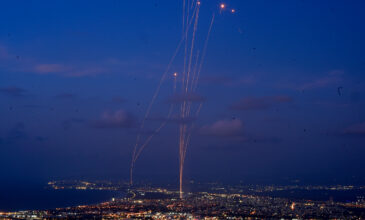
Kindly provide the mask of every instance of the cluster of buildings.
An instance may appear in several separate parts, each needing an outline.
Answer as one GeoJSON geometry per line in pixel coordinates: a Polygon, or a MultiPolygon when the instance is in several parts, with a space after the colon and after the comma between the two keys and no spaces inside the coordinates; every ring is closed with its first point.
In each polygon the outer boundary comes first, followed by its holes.
{"type": "Polygon", "coordinates": [[[97,190],[116,191],[120,191],[125,189],[129,187],[129,184],[126,182],[122,182],[102,181],[92,181],[72,180],[61,180],[59,181],[52,181],[48,182],[48,186],[53,189],[58,190],[68,189],[85,190],[97,190]]]}
{"type": "Polygon", "coordinates": [[[130,190],[127,198],[114,198],[110,201],[94,205],[88,205],[40,211],[27,211],[8,213],[0,213],[0,219],[4,218],[19,219],[129,219],[319,219],[365,219],[365,202],[362,198],[359,201],[346,203],[327,201],[294,200],[285,198],[278,198],[263,196],[248,195],[236,193],[197,192],[185,194],[183,199],[179,199],[179,192],[161,188],[145,187],[130,190]]]}

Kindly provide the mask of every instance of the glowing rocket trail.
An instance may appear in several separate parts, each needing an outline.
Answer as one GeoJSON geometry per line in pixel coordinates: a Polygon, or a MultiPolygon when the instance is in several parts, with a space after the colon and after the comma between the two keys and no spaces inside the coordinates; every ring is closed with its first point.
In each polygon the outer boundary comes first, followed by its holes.
{"type": "MultiPolygon", "coordinates": [[[[160,124],[150,136],[148,136],[141,144],[141,133],[144,128],[146,119],[149,117],[152,107],[169,72],[171,67],[175,60],[182,46],[183,46],[183,70],[179,78],[181,83],[180,87],[183,99],[179,107],[179,116],[181,120],[179,127],[179,137],[178,141],[179,153],[179,186],[180,198],[183,198],[183,181],[184,165],[187,151],[191,138],[192,132],[194,127],[194,123],[187,123],[192,115],[196,118],[200,113],[203,103],[201,102],[196,106],[188,96],[194,94],[197,88],[209,41],[215,19],[215,13],[213,13],[205,40],[200,51],[197,39],[198,24],[201,2],[200,0],[183,0],[182,32],[181,39],[170,60],[165,71],[162,75],[158,85],[149,104],[143,119],[142,120],[139,132],[137,136],[133,151],[130,170],[130,184],[133,185],[133,171],[136,162],[142,152],[152,139],[167,123],[174,111],[174,103],[171,104],[167,115],[167,119],[160,124]]],[[[173,94],[175,94],[178,74],[174,73],[173,75],[174,79],[173,94]]],[[[222,3],[218,5],[220,13],[228,7],[222,3]]],[[[230,9],[230,13],[235,13],[235,9],[230,9]]]]}
{"type": "MultiPolygon", "coordinates": [[[[204,58],[207,45],[208,41],[211,31],[214,19],[214,13],[213,15],[206,40],[205,40],[202,57],[199,57],[199,51],[195,57],[195,61],[193,61],[194,57],[195,41],[198,22],[199,14],[199,8],[200,2],[196,1],[198,9],[195,16],[194,28],[193,29],[190,46],[190,51],[189,58],[187,53],[188,37],[185,38],[185,46],[184,67],[182,85],[183,93],[187,96],[196,89],[199,76],[204,58]],[[193,69],[192,67],[192,63],[195,63],[193,69]]],[[[180,125],[179,132],[179,184],[180,198],[183,198],[183,176],[184,166],[186,155],[187,149],[190,142],[192,130],[195,124],[189,125],[184,123],[180,125]]],[[[191,114],[192,101],[184,99],[180,107],[180,116],[184,122],[191,114]]],[[[196,112],[197,117],[202,106],[201,102],[196,112]]],[[[187,32],[184,33],[187,35],[187,32]]]]}
{"type": "MultiPolygon", "coordinates": [[[[181,41],[175,51],[164,73],[161,78],[157,88],[148,107],[144,117],[141,124],[139,132],[136,139],[136,143],[134,147],[132,156],[130,172],[130,185],[133,185],[133,171],[135,163],[139,156],[141,152],[151,139],[152,138],[154,134],[151,135],[152,137],[147,138],[147,141],[141,146],[140,150],[136,150],[139,148],[139,144],[141,136],[141,133],[144,127],[146,119],[148,118],[152,107],[159,92],[162,84],[165,79],[167,74],[170,69],[173,62],[181,46],[183,41],[181,41]]],[[[160,127],[158,127],[154,133],[158,132],[164,127],[166,123],[162,123],[160,127]]],[[[170,111],[167,120],[170,116],[171,114],[170,111]]],[[[172,103],[171,105],[170,109],[172,107],[172,103]]],[[[174,85],[174,89],[175,91],[175,87],[174,85]]]]}
{"type": "Polygon", "coordinates": [[[215,20],[215,13],[213,13],[213,14],[209,28],[207,36],[205,41],[203,50],[201,60],[197,74],[197,76],[193,90],[194,91],[196,90],[198,81],[200,76],[200,71],[201,73],[203,63],[206,55],[206,52],[209,40],[211,33],[212,28],[215,20]]]}
{"type": "MultiPolygon", "coordinates": [[[[184,64],[184,68],[181,85],[182,91],[187,97],[192,94],[196,91],[202,68],[206,54],[208,43],[211,33],[215,18],[215,13],[213,13],[206,38],[204,44],[203,49],[201,55],[198,49],[195,56],[194,55],[197,26],[198,26],[199,12],[200,1],[192,1],[196,3],[197,10],[195,15],[195,19],[194,26],[192,33],[187,30],[184,32],[185,36],[184,64]],[[191,40],[188,39],[191,34],[191,40]],[[190,46],[188,51],[188,45],[190,46]]],[[[192,131],[194,127],[194,123],[188,124],[186,123],[186,119],[188,119],[192,113],[193,108],[193,101],[186,98],[180,105],[180,117],[184,123],[180,124],[179,131],[179,184],[180,198],[183,198],[183,179],[184,165],[187,151],[191,138],[192,131]]],[[[183,17],[183,23],[188,22],[189,14],[189,9],[184,8],[185,13],[183,17]]],[[[198,117],[202,107],[202,103],[200,103],[195,112],[195,118],[198,117]]],[[[226,4],[219,4],[220,12],[226,8],[226,4]]],[[[233,8],[232,13],[236,11],[233,8]]]]}
{"type": "MultiPolygon", "coordinates": [[[[145,125],[145,121],[149,116],[153,105],[159,93],[161,87],[179,51],[187,35],[183,34],[181,39],[174,53],[171,58],[165,71],[162,76],[156,89],[150,102],[140,126],[139,131],[136,138],[136,142],[134,146],[132,156],[130,170],[130,185],[133,185],[133,172],[136,160],[137,160],[140,154],[152,138],[154,134],[159,132],[166,124],[166,122],[162,122],[162,123],[155,131],[151,136],[147,138],[145,142],[141,145],[140,146],[141,133],[145,125]]],[[[186,22],[186,32],[188,32],[190,27],[192,24],[192,22],[186,22]]],[[[171,114],[169,110],[169,113],[167,119],[168,120],[171,115],[172,111],[171,109],[171,114]]],[[[175,80],[174,84],[176,84],[176,78],[176,76],[174,80],[175,80]]],[[[176,85],[174,85],[174,90],[176,89],[176,85]]],[[[193,17],[189,20],[193,21],[193,17]]],[[[193,15],[195,14],[194,12],[193,15]]]]}

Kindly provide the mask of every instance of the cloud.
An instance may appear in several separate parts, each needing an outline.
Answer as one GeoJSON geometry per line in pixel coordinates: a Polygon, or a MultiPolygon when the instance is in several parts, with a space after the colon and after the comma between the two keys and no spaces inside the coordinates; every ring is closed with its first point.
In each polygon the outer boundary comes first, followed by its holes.
{"type": "Polygon", "coordinates": [[[10,129],[4,137],[0,138],[0,144],[4,144],[9,145],[16,144],[20,142],[21,143],[25,141],[29,144],[31,142],[35,141],[39,142],[43,142],[47,140],[48,138],[41,136],[32,136],[28,133],[27,133],[25,128],[26,128],[25,124],[22,122],[18,122],[10,129]]]}
{"type": "Polygon", "coordinates": [[[117,96],[115,97],[113,97],[112,100],[114,103],[119,103],[119,104],[127,102],[125,101],[127,100],[121,97],[117,96]]]}
{"type": "Polygon", "coordinates": [[[119,111],[111,112],[107,111],[102,114],[101,119],[98,120],[93,122],[92,125],[97,128],[130,128],[134,126],[135,122],[134,116],[124,110],[117,110],[119,111]]]}
{"type": "Polygon", "coordinates": [[[28,136],[25,131],[25,126],[23,122],[17,122],[14,127],[10,130],[5,138],[3,138],[3,142],[6,143],[13,143],[17,141],[27,139],[28,137],[28,136]]]}
{"type": "Polygon", "coordinates": [[[20,122],[16,124],[10,132],[8,138],[16,140],[25,138],[27,135],[25,133],[25,126],[23,122],[20,122]]]}
{"type": "Polygon", "coordinates": [[[203,83],[220,84],[229,84],[233,82],[235,80],[231,77],[225,76],[206,76],[202,77],[200,81],[203,83]]]}
{"type": "Polygon", "coordinates": [[[70,77],[76,77],[85,76],[96,75],[107,72],[109,71],[105,68],[98,67],[96,66],[88,67],[84,67],[80,65],[76,66],[77,65],[66,65],[53,63],[49,64],[48,63],[45,63],[41,64],[35,64],[33,68],[33,72],[40,74],[55,74],[62,75],[70,77]]]}
{"type": "Polygon", "coordinates": [[[248,142],[255,143],[274,144],[277,144],[282,142],[283,140],[281,138],[275,137],[263,137],[257,136],[255,137],[250,137],[248,138],[248,142]]]}
{"type": "Polygon", "coordinates": [[[71,77],[76,77],[94,75],[105,73],[112,71],[116,71],[119,66],[111,63],[105,60],[100,62],[90,64],[86,63],[81,63],[65,64],[61,62],[55,62],[49,63],[37,60],[33,58],[26,57],[22,57],[22,59],[18,56],[10,53],[4,46],[0,45],[0,65],[8,71],[17,72],[28,72],[45,75],[46,74],[54,74],[71,77]]]}
{"type": "Polygon", "coordinates": [[[5,60],[10,58],[10,55],[7,50],[3,45],[0,45],[0,60],[5,60]]]}
{"type": "Polygon", "coordinates": [[[46,137],[38,136],[34,138],[36,139],[35,140],[39,142],[43,142],[47,140],[47,138],[46,137]]]}
{"type": "Polygon", "coordinates": [[[189,124],[194,122],[195,120],[196,122],[196,117],[191,116],[187,117],[183,117],[185,118],[179,116],[175,117],[172,117],[167,121],[179,124],[189,124]]]}
{"type": "Polygon", "coordinates": [[[299,86],[298,87],[299,90],[305,90],[321,88],[326,87],[340,82],[344,79],[342,79],[342,74],[343,76],[344,72],[343,70],[334,70],[330,72],[326,76],[319,78],[307,83],[305,83],[299,86]]]}
{"type": "Polygon", "coordinates": [[[189,124],[195,121],[196,121],[196,117],[191,116],[182,118],[181,116],[173,116],[168,118],[166,117],[162,117],[156,116],[154,117],[152,116],[148,118],[148,120],[155,121],[163,121],[175,123],[180,124],[189,124]]]}
{"type": "Polygon", "coordinates": [[[243,125],[241,121],[242,120],[236,119],[234,120],[221,120],[217,121],[210,125],[203,126],[200,130],[200,134],[209,136],[224,137],[236,137],[243,136],[243,125]]]}
{"type": "Polygon", "coordinates": [[[344,128],[343,134],[354,135],[362,135],[360,136],[364,135],[365,137],[365,122],[361,122],[363,123],[358,123],[350,126],[345,129],[344,128]]]}
{"type": "Polygon", "coordinates": [[[216,75],[214,76],[208,76],[202,77],[200,81],[203,83],[211,84],[215,84],[227,86],[232,86],[247,85],[254,84],[256,81],[253,76],[249,76],[241,78],[235,78],[227,76],[216,75]]]}
{"type": "Polygon", "coordinates": [[[156,74],[150,74],[145,71],[146,65],[153,72],[160,72],[164,67],[160,64],[156,64],[156,62],[145,61],[137,57],[131,57],[127,60],[122,60],[115,58],[103,58],[103,59],[94,61],[77,59],[72,62],[65,62],[62,60],[52,60],[52,56],[47,60],[38,59],[27,55],[26,54],[21,57],[11,52],[4,46],[0,44],[0,67],[5,70],[11,72],[32,73],[42,75],[57,75],[65,77],[75,77],[94,76],[102,74],[120,73],[123,69],[128,71],[123,72],[126,74],[140,74],[146,77],[156,77],[156,74]]]}
{"type": "Polygon", "coordinates": [[[172,96],[167,99],[167,103],[175,103],[173,104],[181,103],[185,101],[190,102],[204,102],[205,100],[206,99],[202,96],[198,94],[194,93],[183,93],[181,94],[177,94],[172,96]]]}
{"type": "Polygon", "coordinates": [[[245,147],[250,147],[254,146],[255,147],[260,146],[261,148],[264,144],[265,146],[272,145],[270,146],[275,145],[281,143],[283,140],[279,138],[271,137],[272,138],[262,137],[255,137],[241,136],[237,136],[239,137],[234,137],[230,138],[230,140],[225,139],[221,141],[214,140],[214,142],[208,145],[203,146],[203,148],[207,150],[232,151],[237,151],[243,149],[248,149],[245,147]]]}
{"type": "Polygon", "coordinates": [[[61,93],[57,95],[54,97],[57,99],[72,99],[76,97],[76,94],[70,93],[61,93]]]}
{"type": "Polygon", "coordinates": [[[55,73],[61,73],[67,71],[67,68],[65,66],[58,64],[36,64],[34,68],[35,72],[42,74],[55,73]]]}
{"type": "Polygon", "coordinates": [[[0,93],[1,93],[8,96],[17,97],[22,97],[26,94],[23,94],[27,91],[23,89],[18,87],[3,87],[5,88],[0,88],[0,93]]]}
{"type": "Polygon", "coordinates": [[[62,122],[62,126],[64,130],[68,130],[75,124],[81,124],[85,122],[85,120],[84,119],[76,118],[70,118],[72,119],[65,120],[62,122]]]}
{"type": "Polygon", "coordinates": [[[266,96],[264,97],[251,97],[245,98],[232,105],[231,104],[231,109],[238,110],[263,110],[268,109],[278,104],[287,103],[288,103],[292,102],[292,98],[288,96],[266,96]]]}

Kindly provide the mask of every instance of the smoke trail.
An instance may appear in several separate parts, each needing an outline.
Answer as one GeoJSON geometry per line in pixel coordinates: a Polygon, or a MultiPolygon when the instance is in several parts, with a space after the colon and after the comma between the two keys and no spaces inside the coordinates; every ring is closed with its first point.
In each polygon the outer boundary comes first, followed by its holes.
{"type": "Polygon", "coordinates": [[[202,67],[206,54],[206,52],[208,44],[212,29],[215,19],[215,13],[213,13],[211,21],[208,32],[204,45],[203,53],[202,54],[201,61],[199,67],[198,73],[193,91],[195,91],[197,87],[198,79],[199,81],[200,74],[202,67]]]}
{"type": "MultiPolygon", "coordinates": [[[[161,87],[178,53],[187,36],[189,36],[187,34],[183,34],[181,39],[170,60],[166,69],[161,78],[152,98],[150,102],[140,126],[139,131],[136,138],[136,144],[134,145],[130,169],[130,185],[133,185],[133,171],[135,164],[135,163],[143,149],[141,150],[137,150],[142,147],[143,148],[144,148],[152,138],[152,137],[147,138],[147,140],[143,145],[139,145],[141,137],[141,133],[144,127],[146,119],[148,118],[153,105],[159,93],[161,87]]],[[[184,32],[188,32],[192,24],[192,22],[191,22],[194,18],[195,13],[194,12],[191,19],[189,19],[187,15],[186,17],[187,21],[186,24],[186,31],[184,32]]],[[[161,126],[156,129],[157,133],[158,132],[164,127],[166,123],[163,122],[161,126]]],[[[195,12],[196,11],[196,7],[194,11],[195,12]]]]}
{"type": "Polygon", "coordinates": [[[133,185],[133,174],[134,164],[137,158],[137,148],[138,148],[141,136],[141,133],[144,127],[146,119],[147,119],[150,113],[151,109],[160,90],[162,84],[165,79],[168,72],[183,42],[183,38],[179,43],[166,69],[161,78],[157,88],[148,107],[144,117],[141,123],[140,129],[136,139],[136,143],[133,150],[131,166],[130,173],[130,184],[133,185]]]}
{"type": "MultiPolygon", "coordinates": [[[[181,76],[181,90],[182,94],[188,96],[188,94],[195,92],[197,88],[200,75],[206,54],[208,44],[215,18],[215,13],[213,13],[206,38],[204,42],[201,54],[200,51],[196,45],[196,34],[198,30],[198,25],[200,9],[200,0],[183,0],[183,5],[182,28],[181,39],[170,60],[165,71],[162,75],[158,85],[148,106],[140,127],[136,140],[133,151],[130,170],[130,183],[133,184],[133,171],[137,160],[145,148],[156,134],[164,127],[174,111],[174,107],[173,102],[170,106],[166,120],[161,123],[154,131],[151,135],[149,135],[141,144],[141,133],[144,128],[146,120],[149,116],[156,99],[171,67],[182,46],[184,47],[183,52],[183,70],[181,76]],[[193,23],[194,23],[192,31],[190,30],[193,23]]],[[[194,122],[188,124],[185,120],[195,113],[195,118],[199,116],[203,103],[198,104],[196,110],[193,101],[185,97],[180,104],[179,114],[182,121],[179,126],[179,186],[180,198],[183,198],[183,177],[185,160],[188,147],[190,143],[192,132],[195,126],[194,122]]],[[[176,79],[175,77],[174,86],[174,94],[176,90],[176,79]]]]}
{"type": "MultiPolygon", "coordinates": [[[[170,106],[166,120],[152,133],[140,147],[140,148],[137,153],[135,159],[134,157],[134,162],[136,161],[143,150],[148,144],[154,136],[155,135],[167,124],[167,122],[170,118],[174,108],[174,104],[171,104],[170,106]]],[[[174,79],[173,94],[175,94],[176,88],[176,78],[174,79]]]]}
{"type": "Polygon", "coordinates": [[[195,36],[197,28],[199,16],[199,6],[198,9],[196,13],[194,26],[193,30],[193,34],[191,42],[191,46],[190,53],[189,62],[188,66],[187,79],[185,91],[186,93],[188,92],[188,88],[190,79],[191,63],[192,63],[193,53],[195,40],[195,36]]]}
{"type": "MultiPolygon", "coordinates": [[[[208,43],[213,25],[215,18],[215,13],[213,13],[208,32],[204,45],[202,56],[201,55],[199,66],[198,64],[199,56],[196,57],[196,63],[193,72],[191,85],[189,91],[189,86],[191,66],[193,54],[194,45],[197,20],[198,14],[196,17],[196,23],[195,21],[191,47],[186,82],[184,81],[182,86],[185,87],[185,93],[192,92],[196,90],[202,67],[206,53],[208,43]]],[[[189,145],[194,124],[189,127],[185,124],[181,124],[180,127],[179,150],[179,166],[180,164],[179,173],[179,183],[180,198],[183,199],[183,187],[182,189],[183,181],[183,176],[184,166],[187,150],[189,145]]],[[[184,101],[181,105],[181,116],[183,119],[187,116],[189,117],[190,115],[192,102],[184,100],[184,101]]],[[[199,114],[202,106],[202,102],[198,108],[196,112],[196,118],[199,114]]],[[[187,43],[184,44],[187,45],[187,43]]]]}

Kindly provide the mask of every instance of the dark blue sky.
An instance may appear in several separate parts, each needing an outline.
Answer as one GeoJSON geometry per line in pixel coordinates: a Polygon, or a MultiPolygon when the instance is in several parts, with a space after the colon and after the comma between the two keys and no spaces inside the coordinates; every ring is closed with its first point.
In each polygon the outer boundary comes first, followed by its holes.
{"type": "MultiPolygon", "coordinates": [[[[205,100],[201,113],[197,119],[186,161],[186,178],[251,181],[257,179],[281,180],[288,178],[310,179],[318,182],[338,180],[345,181],[364,180],[365,126],[365,58],[364,1],[264,1],[226,0],[227,10],[218,13],[219,1],[202,1],[198,37],[203,38],[207,31],[212,13],[217,12],[202,72],[198,90],[205,100]],[[228,13],[230,8],[236,9],[235,13],[228,13]]],[[[127,178],[132,149],[140,122],[161,76],[181,37],[182,1],[154,0],[124,1],[119,0],[101,1],[15,1],[0,2],[0,172],[2,181],[44,181],[57,178],[127,178]]],[[[172,121],[155,137],[138,160],[135,171],[137,179],[176,179],[178,172],[177,122],[172,121]]],[[[154,106],[146,130],[154,128],[168,111],[167,99],[171,96],[172,77],[168,77],[154,106]]],[[[182,71],[182,57],[180,53],[170,73],[182,71]]]]}

